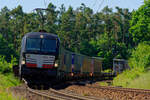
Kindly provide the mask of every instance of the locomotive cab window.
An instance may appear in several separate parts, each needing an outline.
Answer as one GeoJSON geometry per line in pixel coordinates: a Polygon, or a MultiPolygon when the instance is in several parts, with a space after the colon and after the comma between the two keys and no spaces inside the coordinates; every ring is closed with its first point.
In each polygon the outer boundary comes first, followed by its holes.
{"type": "Polygon", "coordinates": [[[42,42],[41,51],[44,52],[56,52],[56,40],[54,39],[43,39],[42,42]]]}
{"type": "Polygon", "coordinates": [[[47,39],[33,38],[27,38],[27,42],[26,49],[28,51],[33,51],[48,52],[56,52],[57,47],[57,43],[56,39],[47,39]]]}
{"type": "Polygon", "coordinates": [[[33,50],[40,51],[40,47],[41,39],[31,38],[27,38],[27,41],[26,50],[32,51],[33,50]]]}

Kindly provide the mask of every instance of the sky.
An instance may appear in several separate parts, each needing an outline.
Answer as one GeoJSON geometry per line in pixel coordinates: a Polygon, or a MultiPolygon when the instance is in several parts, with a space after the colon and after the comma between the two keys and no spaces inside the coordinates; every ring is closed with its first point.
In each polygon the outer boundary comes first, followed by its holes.
{"type": "Polygon", "coordinates": [[[83,3],[87,6],[93,9],[95,11],[93,12],[98,12],[102,10],[102,8],[103,8],[108,5],[110,7],[114,9],[115,9],[116,6],[119,6],[121,8],[128,8],[131,12],[134,8],[135,10],[137,9],[143,4],[144,0],[0,0],[0,9],[1,9],[5,6],[6,6],[10,9],[12,9],[18,6],[19,5],[21,5],[22,6],[24,11],[27,12],[31,12],[34,10],[32,9],[39,8],[46,8],[49,3],[52,2],[57,8],[57,9],[62,5],[60,4],[64,4],[67,9],[70,5],[71,6],[75,9],[81,5],[81,3],[83,3]]]}

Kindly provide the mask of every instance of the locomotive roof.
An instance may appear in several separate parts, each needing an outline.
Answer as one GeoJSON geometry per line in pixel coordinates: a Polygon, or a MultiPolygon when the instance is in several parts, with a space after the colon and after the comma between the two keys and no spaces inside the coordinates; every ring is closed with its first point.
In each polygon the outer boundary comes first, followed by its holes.
{"type": "Polygon", "coordinates": [[[58,36],[54,34],[43,32],[29,32],[31,33],[27,33],[25,36],[25,37],[36,38],[40,38],[40,37],[42,34],[44,38],[58,38],[58,36]]]}

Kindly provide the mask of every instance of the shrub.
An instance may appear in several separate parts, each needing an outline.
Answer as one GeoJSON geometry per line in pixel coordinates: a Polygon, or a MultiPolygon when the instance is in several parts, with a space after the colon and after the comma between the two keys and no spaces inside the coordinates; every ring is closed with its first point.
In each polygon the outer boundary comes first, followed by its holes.
{"type": "Polygon", "coordinates": [[[132,55],[130,59],[129,60],[129,66],[132,68],[140,68],[144,70],[146,67],[147,69],[150,64],[150,45],[148,43],[144,42],[142,43],[140,43],[136,49],[132,52],[132,55]]]}
{"type": "Polygon", "coordinates": [[[12,66],[16,64],[16,59],[12,56],[11,55],[11,60],[12,61],[8,62],[5,60],[5,56],[0,56],[0,72],[3,73],[8,73],[12,71],[12,66]]]}

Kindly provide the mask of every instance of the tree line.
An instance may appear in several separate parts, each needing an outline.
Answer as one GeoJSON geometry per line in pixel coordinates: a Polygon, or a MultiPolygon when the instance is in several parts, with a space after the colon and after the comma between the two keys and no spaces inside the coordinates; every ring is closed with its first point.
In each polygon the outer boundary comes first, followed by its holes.
{"type": "Polygon", "coordinates": [[[11,56],[12,55],[18,58],[20,49],[21,40],[24,35],[29,32],[37,31],[41,30],[45,30],[50,33],[56,34],[60,37],[61,43],[66,49],[74,52],[84,54],[90,56],[95,56],[104,58],[104,68],[112,68],[112,59],[115,58],[128,59],[130,56],[133,49],[141,42],[150,40],[150,0],[145,0],[144,4],[138,10],[130,12],[129,9],[122,8],[116,7],[115,11],[107,6],[103,8],[101,12],[94,13],[92,9],[83,4],[75,10],[71,6],[67,9],[62,5],[56,10],[56,6],[51,3],[48,4],[47,10],[43,11],[44,10],[38,10],[34,12],[29,13],[23,12],[22,6],[19,6],[11,10],[6,7],[2,8],[0,12],[0,55],[6,56],[6,59],[10,60],[11,56]]]}

